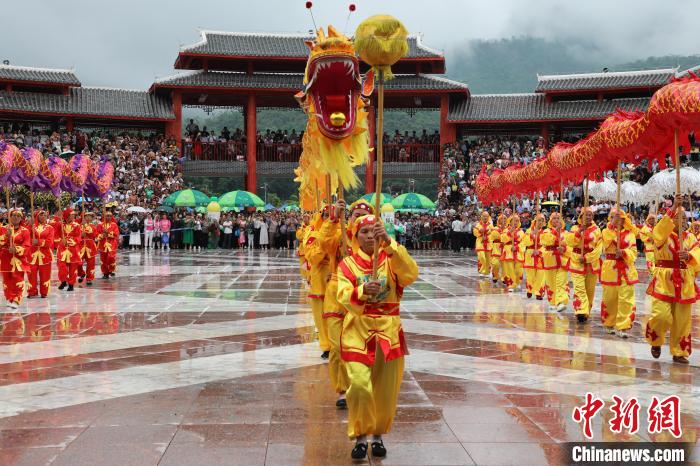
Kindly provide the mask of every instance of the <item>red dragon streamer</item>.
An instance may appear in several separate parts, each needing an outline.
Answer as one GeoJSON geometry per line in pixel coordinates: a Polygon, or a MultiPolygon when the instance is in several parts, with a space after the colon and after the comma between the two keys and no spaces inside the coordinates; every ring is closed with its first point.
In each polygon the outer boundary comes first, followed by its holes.
{"type": "Polygon", "coordinates": [[[688,141],[688,133],[700,133],[700,78],[690,71],[689,76],[673,80],[654,94],[646,111],[629,112],[618,110],[609,115],[600,125],[598,129],[576,143],[559,143],[553,146],[547,154],[526,166],[514,165],[504,170],[494,169],[489,175],[484,166],[476,181],[476,194],[483,204],[496,204],[507,200],[510,196],[535,193],[557,187],[562,183],[580,183],[584,177],[595,177],[604,172],[615,169],[619,161],[638,164],[641,160],[657,161],[662,168],[666,166],[666,155],[674,153],[674,131],[678,129],[680,141],[688,141]]]}

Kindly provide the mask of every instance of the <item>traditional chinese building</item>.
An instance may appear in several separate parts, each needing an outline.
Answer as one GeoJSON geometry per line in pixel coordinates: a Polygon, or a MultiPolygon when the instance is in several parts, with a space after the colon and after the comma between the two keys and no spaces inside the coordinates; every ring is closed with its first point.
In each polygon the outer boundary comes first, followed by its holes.
{"type": "MultiPolygon", "coordinates": [[[[177,74],[156,80],[147,91],[84,87],[72,71],[1,65],[0,70],[0,123],[19,122],[65,129],[111,127],[129,129],[150,129],[168,134],[180,141],[183,136],[182,109],[187,106],[213,108],[239,108],[243,114],[247,142],[211,143],[198,157],[191,157],[187,141],[181,141],[186,154],[185,175],[244,177],[248,191],[257,192],[257,177],[291,177],[301,152],[299,144],[264,144],[257,141],[257,114],[260,109],[278,108],[298,109],[294,94],[301,89],[308,52],[305,42],[312,38],[304,35],[239,33],[203,31],[198,43],[180,48],[174,64],[177,74]]],[[[585,134],[616,109],[645,110],[652,93],[680,73],[675,69],[540,76],[534,93],[471,95],[466,84],[445,78],[446,66],[444,55],[422,43],[421,37],[410,37],[408,55],[393,67],[396,78],[386,84],[385,106],[390,110],[439,110],[440,120],[439,144],[410,144],[385,146],[385,178],[436,177],[439,171],[443,145],[465,137],[484,134],[539,135],[546,141],[585,134]]],[[[374,191],[374,165],[371,161],[364,171],[366,191],[374,191]]],[[[370,138],[374,145],[376,111],[374,101],[370,111],[370,138]]],[[[361,64],[363,73],[369,67],[361,64]]]]}

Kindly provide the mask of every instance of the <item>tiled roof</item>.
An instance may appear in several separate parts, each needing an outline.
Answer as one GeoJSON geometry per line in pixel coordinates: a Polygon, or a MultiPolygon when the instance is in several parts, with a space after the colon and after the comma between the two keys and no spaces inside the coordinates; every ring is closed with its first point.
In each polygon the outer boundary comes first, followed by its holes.
{"type": "MultiPolygon", "coordinates": [[[[217,87],[234,89],[238,88],[247,89],[284,89],[297,90],[302,89],[303,75],[299,73],[290,74],[272,73],[255,73],[251,75],[244,73],[216,71],[199,71],[188,72],[156,80],[154,87],[217,87]]],[[[395,79],[387,82],[385,86],[388,91],[409,90],[438,90],[468,92],[468,86],[463,83],[432,75],[395,75],[395,79]]]]}
{"type": "Polygon", "coordinates": [[[692,73],[696,75],[700,75],[700,65],[681,71],[677,72],[677,77],[681,78],[684,77],[689,76],[691,72],[692,73]]]}
{"type": "MultiPolygon", "coordinates": [[[[305,41],[314,39],[310,36],[298,34],[273,34],[243,33],[208,31],[201,31],[202,40],[195,44],[181,48],[181,52],[189,54],[259,57],[285,57],[307,59],[309,51],[305,41]]],[[[406,58],[442,58],[443,54],[422,44],[420,37],[412,36],[409,39],[409,52],[406,58]]]]}
{"type": "Polygon", "coordinates": [[[547,103],[545,94],[534,94],[473,95],[469,98],[451,103],[447,121],[482,122],[525,121],[557,121],[562,120],[601,119],[619,108],[630,111],[635,110],[644,110],[648,105],[650,98],[635,98],[604,100],[600,102],[596,100],[570,101],[558,101],[547,103]]]}
{"type": "Polygon", "coordinates": [[[647,87],[654,88],[661,87],[668,83],[670,79],[676,75],[676,69],[660,69],[656,70],[631,71],[560,75],[538,75],[538,84],[535,92],[571,91],[633,88],[642,88],[647,87]]]}
{"type": "Polygon", "coordinates": [[[128,117],[150,119],[174,119],[171,103],[168,98],[151,94],[145,91],[83,87],[72,87],[68,95],[28,92],[10,92],[0,91],[0,111],[13,111],[33,113],[68,115],[128,117]]]}
{"type": "Polygon", "coordinates": [[[63,84],[73,86],[79,86],[82,85],[72,70],[53,69],[29,67],[9,65],[0,65],[0,81],[19,81],[36,82],[58,84],[63,84]]]}

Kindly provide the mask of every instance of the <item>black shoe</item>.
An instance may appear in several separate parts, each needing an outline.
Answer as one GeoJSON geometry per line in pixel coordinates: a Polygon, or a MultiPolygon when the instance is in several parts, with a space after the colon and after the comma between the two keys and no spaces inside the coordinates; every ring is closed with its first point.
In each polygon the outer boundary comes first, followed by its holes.
{"type": "Polygon", "coordinates": [[[347,403],[345,398],[341,398],[343,399],[338,399],[336,402],[336,407],[340,409],[346,409],[347,407],[347,403]]]}
{"type": "Polygon", "coordinates": [[[583,314],[579,314],[576,316],[577,318],[578,323],[586,323],[588,319],[589,318],[585,315],[583,314]]]}
{"type": "Polygon", "coordinates": [[[357,460],[366,458],[368,448],[367,443],[356,443],[351,453],[351,455],[352,459],[356,459],[357,460]]]}
{"type": "Polygon", "coordinates": [[[92,281],[87,281],[86,284],[86,286],[92,286],[92,281]]]}
{"type": "Polygon", "coordinates": [[[64,290],[62,289],[66,288],[67,284],[66,282],[61,282],[58,288],[60,290],[64,290]]]}
{"type": "Polygon", "coordinates": [[[324,351],[321,356],[322,359],[329,359],[329,351],[324,351]]]}
{"type": "Polygon", "coordinates": [[[72,285],[68,285],[67,290],[65,290],[69,292],[74,291],[74,286],[72,285]]]}
{"type": "Polygon", "coordinates": [[[494,279],[492,280],[494,284],[498,283],[498,279],[494,279]]]}
{"type": "Polygon", "coordinates": [[[109,278],[109,274],[104,274],[106,275],[103,275],[102,279],[104,280],[108,280],[109,278]]]}
{"type": "Polygon", "coordinates": [[[532,297],[532,293],[529,292],[526,294],[528,299],[532,297]]]}
{"type": "Polygon", "coordinates": [[[374,457],[385,457],[387,452],[387,451],[383,444],[383,441],[379,440],[381,441],[374,441],[371,443],[372,455],[374,457]]]}
{"type": "Polygon", "coordinates": [[[543,299],[543,297],[542,296],[538,296],[537,295],[536,300],[542,301],[543,299]]]}
{"type": "Polygon", "coordinates": [[[686,357],[682,356],[673,356],[673,362],[683,364],[689,364],[689,360],[686,357]]]}
{"type": "Polygon", "coordinates": [[[651,346],[651,355],[652,355],[654,359],[658,359],[660,357],[661,351],[661,347],[659,346],[651,346]]]}
{"type": "Polygon", "coordinates": [[[109,274],[111,277],[115,277],[117,275],[113,272],[109,274]]]}
{"type": "Polygon", "coordinates": [[[78,279],[78,283],[82,283],[84,279],[84,277],[79,277],[78,279]]]}

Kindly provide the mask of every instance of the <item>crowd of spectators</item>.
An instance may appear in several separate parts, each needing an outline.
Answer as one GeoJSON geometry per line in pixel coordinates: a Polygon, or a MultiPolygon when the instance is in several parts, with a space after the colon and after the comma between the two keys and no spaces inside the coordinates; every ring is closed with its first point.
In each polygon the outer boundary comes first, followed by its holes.
{"type": "Polygon", "coordinates": [[[124,249],[152,251],[174,249],[179,249],[199,252],[210,249],[295,249],[299,246],[295,235],[303,220],[299,213],[274,211],[249,213],[245,212],[240,213],[232,212],[222,213],[218,219],[199,213],[183,210],[171,214],[163,213],[149,213],[143,214],[123,212],[117,217],[122,239],[120,245],[124,249]]]}
{"type": "Polygon", "coordinates": [[[143,135],[139,133],[113,132],[102,130],[83,131],[79,129],[71,132],[48,129],[32,129],[28,126],[6,125],[0,127],[0,139],[16,145],[21,148],[34,147],[43,153],[46,157],[57,156],[68,158],[77,153],[83,154],[96,161],[106,157],[113,165],[115,170],[112,190],[114,199],[122,206],[139,206],[149,209],[156,208],[167,195],[184,187],[180,153],[175,140],[167,138],[161,134],[143,135]]]}

